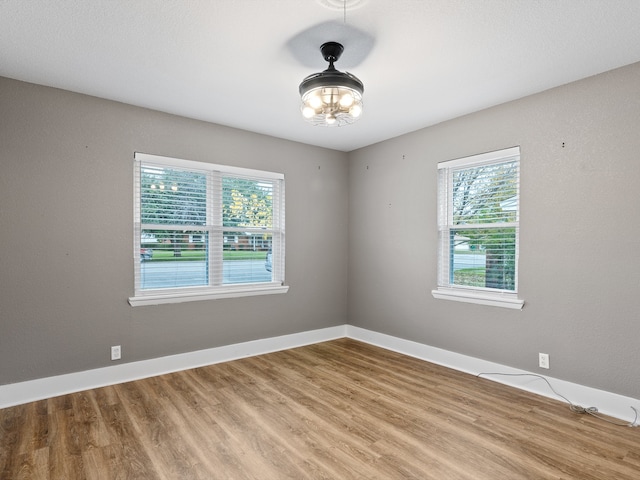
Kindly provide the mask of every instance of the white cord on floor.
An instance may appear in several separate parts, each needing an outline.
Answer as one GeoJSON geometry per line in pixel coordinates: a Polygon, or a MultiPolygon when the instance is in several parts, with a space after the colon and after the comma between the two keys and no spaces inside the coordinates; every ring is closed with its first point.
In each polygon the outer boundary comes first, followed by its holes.
{"type": "Polygon", "coordinates": [[[517,373],[512,374],[508,373],[490,372],[484,372],[476,375],[476,377],[480,377],[484,375],[520,376],[530,376],[539,378],[545,381],[552,392],[559,397],[565,400],[570,406],[570,410],[575,413],[582,414],[589,414],[599,419],[618,426],[638,427],[638,410],[632,406],[629,407],[635,412],[635,417],[633,421],[628,423],[622,423],[613,421],[599,414],[597,407],[584,407],[573,403],[568,398],[556,391],[548,380],[542,375],[526,373],[517,373]]]}

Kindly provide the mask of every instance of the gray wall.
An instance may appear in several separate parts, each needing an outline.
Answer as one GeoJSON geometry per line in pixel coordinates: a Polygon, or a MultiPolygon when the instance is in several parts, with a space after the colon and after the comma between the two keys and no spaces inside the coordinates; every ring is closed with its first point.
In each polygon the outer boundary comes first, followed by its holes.
{"type": "Polygon", "coordinates": [[[343,324],[347,323],[347,193],[348,169],[346,153],[313,147],[49,88],[0,78],[0,384],[113,365],[109,358],[109,345],[122,344],[124,362],[139,360],[343,324]],[[287,294],[207,301],[151,307],[130,307],[126,299],[133,294],[133,151],[282,172],[286,176],[287,254],[287,294]]]}
{"type": "Polygon", "coordinates": [[[640,358],[638,302],[640,287],[640,63],[431,127],[351,153],[349,164],[349,318],[350,324],[476,357],[640,399],[640,379],[637,368],[640,358]],[[429,292],[436,286],[436,162],[518,145],[521,149],[521,213],[519,291],[526,304],[520,311],[434,299],[429,292]],[[550,353],[551,370],[542,370],[537,367],[538,352],[550,353]]]}
{"type": "Polygon", "coordinates": [[[0,78],[0,384],[111,365],[108,346],[120,343],[127,362],[347,323],[526,370],[536,371],[577,383],[640,398],[637,298],[640,290],[640,212],[640,63],[344,154],[89,97],[0,78]],[[131,308],[126,301],[133,291],[132,224],[132,155],[136,151],[285,172],[287,185],[287,294],[131,308]],[[429,293],[436,284],[436,162],[516,145],[521,147],[521,218],[520,296],[527,302],[522,311],[436,300],[429,293]],[[551,371],[537,369],[537,352],[550,353],[551,371]]]}

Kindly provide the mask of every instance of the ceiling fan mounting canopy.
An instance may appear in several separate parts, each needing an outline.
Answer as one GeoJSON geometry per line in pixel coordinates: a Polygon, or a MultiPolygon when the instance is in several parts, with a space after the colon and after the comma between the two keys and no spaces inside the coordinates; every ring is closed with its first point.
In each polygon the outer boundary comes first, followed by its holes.
{"type": "Polygon", "coordinates": [[[344,50],[343,45],[337,42],[327,42],[321,45],[320,50],[325,61],[332,63],[338,61],[344,50]]]}

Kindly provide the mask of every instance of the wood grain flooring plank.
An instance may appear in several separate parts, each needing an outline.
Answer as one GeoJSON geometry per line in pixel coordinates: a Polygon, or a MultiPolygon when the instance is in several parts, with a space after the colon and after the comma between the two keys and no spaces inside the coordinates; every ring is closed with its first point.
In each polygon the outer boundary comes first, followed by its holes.
{"type": "Polygon", "coordinates": [[[114,472],[114,478],[141,479],[159,479],[164,477],[159,475],[154,464],[142,444],[138,431],[124,408],[120,403],[101,405],[102,413],[110,440],[109,445],[98,449],[102,454],[101,458],[109,465],[109,470],[114,472]]]}
{"type": "Polygon", "coordinates": [[[136,431],[136,437],[140,440],[140,445],[150,459],[155,469],[170,478],[197,479],[198,477],[193,467],[194,461],[187,444],[179,438],[168,417],[163,405],[166,399],[166,393],[162,389],[154,390],[151,385],[159,380],[152,378],[120,385],[117,391],[122,400],[123,407],[136,431]]]}
{"type": "Polygon", "coordinates": [[[19,453],[18,448],[20,444],[20,437],[25,434],[21,431],[22,427],[21,417],[23,413],[28,407],[28,405],[20,405],[0,410],[0,478],[10,478],[11,472],[15,471],[19,453]]]}
{"type": "MultiPolygon", "coordinates": [[[[251,389],[258,392],[261,399],[262,405],[255,402],[247,402],[250,411],[259,413],[254,421],[258,429],[266,431],[271,438],[278,438],[280,444],[285,451],[295,450],[299,458],[297,464],[302,465],[308,458],[317,456],[318,445],[328,447],[320,454],[332,464],[341,464],[345,463],[340,457],[351,457],[349,463],[353,463],[353,458],[362,458],[366,456],[366,449],[356,441],[356,437],[346,435],[338,429],[328,429],[329,424],[326,419],[318,416],[311,415],[297,403],[291,401],[281,394],[281,390],[268,385],[259,386],[255,385],[251,389]],[[283,430],[286,434],[282,435],[283,430]]],[[[335,475],[342,474],[352,478],[356,472],[336,472],[336,467],[330,467],[335,475]]]]}
{"type": "Polygon", "coordinates": [[[219,391],[219,397],[222,401],[212,413],[216,422],[222,429],[229,440],[227,445],[236,449],[240,457],[246,459],[243,469],[250,477],[261,473],[269,478],[278,478],[273,472],[280,470],[283,478],[294,478],[302,473],[296,466],[296,462],[292,461],[292,456],[297,457],[297,445],[291,435],[282,435],[282,430],[286,431],[286,425],[281,425],[276,435],[264,424],[264,417],[261,411],[230,389],[226,388],[219,391]]]}

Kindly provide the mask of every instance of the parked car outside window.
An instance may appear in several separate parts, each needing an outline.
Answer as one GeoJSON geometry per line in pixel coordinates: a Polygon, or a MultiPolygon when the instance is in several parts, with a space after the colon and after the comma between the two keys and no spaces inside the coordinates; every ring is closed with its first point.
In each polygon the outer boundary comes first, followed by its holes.
{"type": "Polygon", "coordinates": [[[266,256],[265,264],[265,268],[268,272],[272,272],[272,252],[273,251],[269,250],[266,256]]]}

